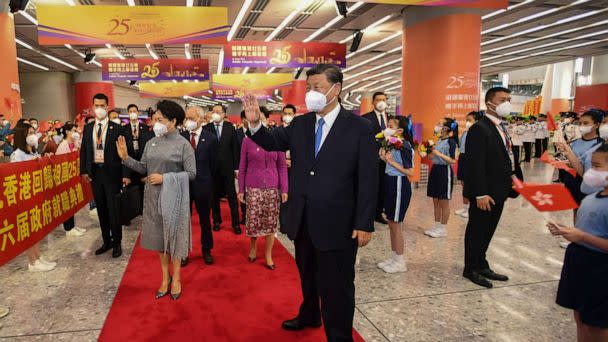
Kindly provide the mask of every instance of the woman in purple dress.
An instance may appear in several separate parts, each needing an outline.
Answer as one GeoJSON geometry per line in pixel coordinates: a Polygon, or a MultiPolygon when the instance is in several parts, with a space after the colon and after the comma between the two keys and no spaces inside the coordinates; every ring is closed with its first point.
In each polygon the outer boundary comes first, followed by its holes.
{"type": "Polygon", "coordinates": [[[249,138],[245,138],[242,143],[239,173],[239,192],[238,197],[240,202],[246,202],[247,207],[246,220],[246,234],[251,240],[249,256],[249,262],[255,262],[257,252],[256,243],[258,237],[265,236],[265,259],[267,268],[274,271],[275,267],[272,257],[272,249],[279,221],[279,210],[281,202],[286,203],[288,196],[288,180],[285,153],[281,152],[267,152],[256,144],[249,138]]]}

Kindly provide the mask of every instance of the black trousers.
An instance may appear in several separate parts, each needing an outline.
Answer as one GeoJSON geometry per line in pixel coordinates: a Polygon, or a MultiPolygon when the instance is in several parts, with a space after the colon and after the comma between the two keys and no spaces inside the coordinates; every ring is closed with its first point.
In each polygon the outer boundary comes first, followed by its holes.
{"type": "Polygon", "coordinates": [[[521,150],[521,146],[513,146],[513,150],[514,160],[517,164],[518,163],[520,162],[521,150]]]}
{"type": "Polygon", "coordinates": [[[214,224],[219,225],[222,221],[220,207],[221,194],[225,193],[228,200],[231,213],[232,227],[239,227],[239,214],[234,180],[234,176],[232,173],[228,175],[218,174],[214,179],[214,193],[212,203],[212,211],[214,224]]]}
{"type": "Polygon", "coordinates": [[[299,310],[298,318],[305,323],[319,323],[323,317],[325,332],[328,341],[353,341],[352,331],[355,303],[355,288],[354,284],[355,272],[354,268],[357,249],[356,239],[348,249],[329,251],[321,251],[315,248],[310,238],[306,224],[303,224],[294,242],[296,261],[300,276],[303,300],[299,310]]]}
{"type": "Polygon", "coordinates": [[[486,258],[486,253],[499,221],[504,207],[504,202],[496,201],[496,204],[491,207],[491,211],[482,211],[475,205],[477,199],[473,198],[469,207],[469,219],[466,227],[465,238],[465,272],[478,272],[490,268],[486,258]]]}
{"type": "Polygon", "coordinates": [[[531,158],[531,156],[532,142],[525,142],[523,143],[524,149],[524,161],[526,162],[530,162],[531,158]]]}
{"type": "Polygon", "coordinates": [[[382,161],[380,161],[379,166],[379,176],[377,200],[376,217],[380,217],[383,212],[384,212],[385,192],[385,173],[386,163],[382,161]]]}
{"type": "Polygon", "coordinates": [[[542,142],[543,154],[548,148],[548,144],[549,138],[544,138],[543,140],[542,138],[542,142]]]}
{"type": "Polygon", "coordinates": [[[64,222],[63,221],[63,226],[65,231],[70,231],[75,227],[75,223],[74,216],[73,216],[69,218],[64,222]]]}
{"type": "Polygon", "coordinates": [[[191,209],[193,201],[199,217],[200,226],[201,230],[201,240],[202,248],[203,252],[210,252],[213,247],[213,240],[211,222],[210,216],[211,212],[211,198],[191,198],[191,209]]]}
{"type": "Polygon", "coordinates": [[[93,171],[92,190],[97,209],[98,216],[102,232],[102,237],[105,244],[117,245],[121,243],[122,237],[122,226],[119,222],[119,219],[115,204],[115,197],[119,194],[121,186],[120,180],[112,179],[103,165],[98,166],[94,164],[93,171]]]}
{"type": "Polygon", "coordinates": [[[246,203],[240,203],[241,217],[241,221],[244,222],[246,221],[246,203]]]}
{"type": "Polygon", "coordinates": [[[545,139],[536,139],[535,142],[535,153],[534,157],[539,159],[544,151],[543,146],[543,140],[545,139]]]}

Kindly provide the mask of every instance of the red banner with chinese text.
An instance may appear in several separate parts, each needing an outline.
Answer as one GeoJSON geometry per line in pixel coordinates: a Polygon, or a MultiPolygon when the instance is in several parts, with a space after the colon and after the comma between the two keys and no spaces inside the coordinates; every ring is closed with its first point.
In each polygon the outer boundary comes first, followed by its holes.
{"type": "Polygon", "coordinates": [[[0,164],[0,182],[2,182],[2,190],[0,197],[0,266],[19,255],[43,238],[66,220],[74,215],[92,200],[92,193],[90,184],[81,181],[79,151],[67,154],[25,162],[0,164]]]}

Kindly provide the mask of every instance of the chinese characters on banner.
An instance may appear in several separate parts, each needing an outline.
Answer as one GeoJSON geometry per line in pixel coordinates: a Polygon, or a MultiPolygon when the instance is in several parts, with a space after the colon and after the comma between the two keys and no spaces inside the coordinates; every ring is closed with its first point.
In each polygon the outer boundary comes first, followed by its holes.
{"type": "Polygon", "coordinates": [[[472,111],[479,111],[478,75],[472,73],[449,75],[445,90],[444,112],[446,117],[456,118],[461,124],[465,119],[467,114],[472,111]]]}
{"type": "Polygon", "coordinates": [[[0,164],[0,181],[2,185],[0,196],[0,266],[14,258],[39,241],[67,219],[72,216],[91,201],[92,195],[90,184],[81,181],[79,152],[72,153],[38,160],[16,163],[8,163],[0,164]]]}
{"type": "Polygon", "coordinates": [[[209,63],[207,59],[162,59],[158,60],[152,59],[130,59],[126,60],[116,59],[102,59],[102,79],[105,81],[128,81],[143,80],[170,81],[174,79],[178,81],[185,80],[209,80],[209,63]]]}
{"type": "Polygon", "coordinates": [[[256,41],[232,41],[225,45],[224,63],[224,67],[312,67],[318,64],[334,64],[342,67],[346,66],[346,44],[310,42],[306,43],[301,42],[279,41],[266,42],[256,41]]]}

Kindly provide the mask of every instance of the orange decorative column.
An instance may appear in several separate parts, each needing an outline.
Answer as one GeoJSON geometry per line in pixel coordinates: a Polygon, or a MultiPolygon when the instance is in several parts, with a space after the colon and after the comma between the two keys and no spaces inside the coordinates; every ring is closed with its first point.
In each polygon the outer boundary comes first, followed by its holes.
{"type": "Polygon", "coordinates": [[[21,99],[15,38],[14,19],[12,14],[4,13],[0,13],[0,98],[0,112],[14,124],[22,115],[21,99]]]}
{"type": "Polygon", "coordinates": [[[454,117],[463,125],[467,113],[479,109],[479,87],[481,18],[477,9],[441,7],[409,6],[404,12],[403,57],[401,113],[412,113],[414,123],[422,123],[424,139],[432,136],[434,126],[444,117],[454,117]]]}
{"type": "Polygon", "coordinates": [[[372,93],[368,92],[360,94],[362,95],[360,101],[361,101],[360,106],[360,115],[363,115],[373,111],[374,107],[372,99],[372,93]]]}
{"type": "Polygon", "coordinates": [[[290,87],[282,88],[283,105],[291,104],[295,106],[297,114],[303,114],[307,112],[307,110],[305,102],[305,98],[307,90],[307,85],[306,80],[294,80],[290,87]]]}

